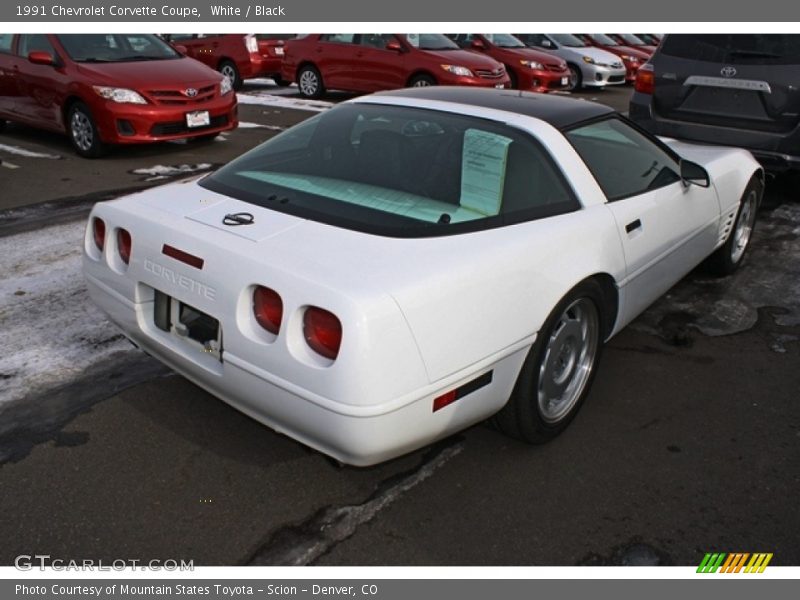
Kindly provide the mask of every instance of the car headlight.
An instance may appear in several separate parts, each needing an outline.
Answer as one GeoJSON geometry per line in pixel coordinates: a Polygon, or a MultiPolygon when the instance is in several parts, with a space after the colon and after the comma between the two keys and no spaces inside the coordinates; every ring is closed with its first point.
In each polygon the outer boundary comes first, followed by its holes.
{"type": "Polygon", "coordinates": [[[227,77],[223,77],[220,83],[220,94],[225,95],[233,90],[233,84],[232,80],[227,77]]]}
{"type": "Polygon", "coordinates": [[[585,56],[582,56],[583,61],[589,64],[597,64],[595,60],[592,57],[583,55],[585,56]]]}
{"type": "Polygon", "coordinates": [[[624,60],[626,60],[630,62],[638,62],[638,58],[634,56],[624,54],[620,57],[624,60]]]}
{"type": "Polygon", "coordinates": [[[119,103],[145,104],[148,102],[137,92],[129,89],[103,86],[93,86],[94,91],[103,98],[119,103]]]}
{"type": "Polygon", "coordinates": [[[450,73],[459,76],[470,77],[474,76],[471,70],[465,67],[456,65],[450,65],[442,64],[441,68],[450,73]]]}
{"type": "Polygon", "coordinates": [[[540,70],[545,70],[542,64],[536,61],[528,60],[520,60],[520,64],[531,69],[540,70]]]}

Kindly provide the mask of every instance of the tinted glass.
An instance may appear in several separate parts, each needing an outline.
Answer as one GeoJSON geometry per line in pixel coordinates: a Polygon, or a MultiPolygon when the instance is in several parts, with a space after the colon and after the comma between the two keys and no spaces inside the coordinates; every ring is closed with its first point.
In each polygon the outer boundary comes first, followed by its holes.
{"type": "Polygon", "coordinates": [[[571,34],[553,34],[551,37],[557,41],[561,45],[569,47],[584,47],[587,45],[584,41],[577,37],[571,34]]]}
{"type": "Polygon", "coordinates": [[[411,46],[426,50],[438,50],[459,49],[458,45],[445,36],[440,34],[426,34],[405,34],[406,39],[411,46]]]}
{"type": "Polygon", "coordinates": [[[341,105],[283,133],[236,160],[201,182],[204,187],[268,208],[361,231],[404,237],[446,235],[550,216],[577,209],[578,204],[560,172],[542,147],[525,133],[501,123],[442,112],[401,107],[361,104],[341,105]]]}
{"type": "Polygon", "coordinates": [[[707,62],[735,64],[800,64],[800,35],[784,34],[707,34],[703,35],[668,35],[663,42],[660,52],[666,55],[707,62]]]}
{"type": "Polygon", "coordinates": [[[356,34],[326,34],[320,36],[320,40],[334,43],[338,43],[349,44],[354,43],[356,34]]]}
{"type": "Polygon", "coordinates": [[[565,134],[592,173],[608,199],[612,201],[653,190],[680,181],[679,166],[675,159],[650,139],[620,119],[611,118],[572,129],[565,134]]]}
{"type": "Polygon", "coordinates": [[[58,38],[68,55],[77,62],[124,62],[173,59],[182,58],[179,54],[166,43],[155,35],[141,34],[78,34],[74,35],[59,35],[58,38]]]}
{"type": "Polygon", "coordinates": [[[513,48],[524,47],[524,45],[520,40],[513,36],[508,34],[483,34],[488,41],[499,47],[513,48]]]}
{"type": "Polygon", "coordinates": [[[58,57],[46,34],[32,34],[30,35],[21,35],[18,46],[18,53],[20,56],[27,57],[30,52],[39,51],[48,52],[53,58],[58,57]]]}
{"type": "Polygon", "coordinates": [[[0,52],[5,53],[10,53],[14,34],[0,34],[0,52]]]}
{"type": "Polygon", "coordinates": [[[619,45],[614,39],[604,34],[592,34],[591,37],[596,43],[604,45],[613,46],[619,45]]]}

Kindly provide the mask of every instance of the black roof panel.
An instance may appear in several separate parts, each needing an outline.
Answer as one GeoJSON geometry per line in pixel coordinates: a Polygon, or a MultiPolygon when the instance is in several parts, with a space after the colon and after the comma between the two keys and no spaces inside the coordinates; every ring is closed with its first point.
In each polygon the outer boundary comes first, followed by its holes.
{"type": "MultiPolygon", "coordinates": [[[[564,129],[583,121],[615,112],[609,107],[599,103],[560,95],[544,94],[511,90],[449,86],[433,86],[429,87],[408,88],[381,92],[374,95],[431,100],[464,104],[516,113],[544,120],[559,129],[564,129]]],[[[368,96],[363,99],[368,101],[368,96]]]]}

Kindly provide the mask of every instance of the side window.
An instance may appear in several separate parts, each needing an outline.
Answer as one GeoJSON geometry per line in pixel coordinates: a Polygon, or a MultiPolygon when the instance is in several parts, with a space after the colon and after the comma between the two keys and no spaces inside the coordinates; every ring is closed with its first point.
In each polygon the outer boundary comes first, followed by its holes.
{"type": "Polygon", "coordinates": [[[359,45],[382,49],[386,49],[386,45],[391,42],[396,40],[392,34],[360,34],[359,41],[359,45]]]}
{"type": "Polygon", "coordinates": [[[13,38],[13,34],[0,34],[0,53],[11,53],[11,50],[13,38]]]}
{"type": "Polygon", "coordinates": [[[31,51],[43,51],[48,53],[55,58],[58,56],[55,50],[45,34],[34,34],[30,35],[21,35],[18,47],[18,53],[20,56],[27,57],[31,51]]]}
{"type": "Polygon", "coordinates": [[[319,36],[320,41],[332,42],[333,43],[350,44],[354,43],[355,37],[356,34],[327,34],[319,36]]]}
{"type": "Polygon", "coordinates": [[[474,35],[470,34],[456,34],[448,36],[452,40],[459,46],[463,48],[469,48],[472,40],[474,39],[474,35]]]}
{"type": "Polygon", "coordinates": [[[663,187],[679,181],[679,165],[673,157],[647,137],[619,118],[609,118],[604,120],[581,126],[566,132],[566,137],[574,147],[596,179],[609,201],[617,200],[663,187]]]}

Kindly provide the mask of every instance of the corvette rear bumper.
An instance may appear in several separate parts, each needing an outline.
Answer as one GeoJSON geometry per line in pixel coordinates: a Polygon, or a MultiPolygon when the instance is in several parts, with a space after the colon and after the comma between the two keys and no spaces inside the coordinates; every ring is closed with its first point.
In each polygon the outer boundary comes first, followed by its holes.
{"type": "Polygon", "coordinates": [[[197,385],[254,419],[277,431],[348,464],[367,466],[399,456],[483,420],[501,408],[508,398],[532,340],[522,341],[433,384],[425,386],[403,397],[381,404],[343,404],[311,392],[294,382],[288,381],[227,351],[223,351],[221,359],[197,351],[173,336],[148,326],[147,315],[152,313],[152,308],[132,301],[86,272],[87,286],[92,299],[136,345],[197,385]],[[437,411],[432,410],[434,399],[491,372],[490,382],[464,395],[455,402],[437,411]]]}

